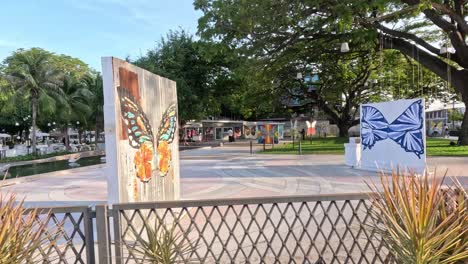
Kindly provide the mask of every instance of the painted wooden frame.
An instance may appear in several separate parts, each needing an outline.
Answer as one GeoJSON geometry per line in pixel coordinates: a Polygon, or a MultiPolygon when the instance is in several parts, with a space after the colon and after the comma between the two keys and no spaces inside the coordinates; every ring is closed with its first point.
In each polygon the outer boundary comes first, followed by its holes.
{"type": "Polygon", "coordinates": [[[104,108],[107,168],[106,173],[108,184],[108,199],[110,203],[141,202],[179,199],[180,179],[179,170],[177,100],[176,83],[166,78],[159,76],[119,59],[111,57],[102,57],[104,92],[104,108]]]}

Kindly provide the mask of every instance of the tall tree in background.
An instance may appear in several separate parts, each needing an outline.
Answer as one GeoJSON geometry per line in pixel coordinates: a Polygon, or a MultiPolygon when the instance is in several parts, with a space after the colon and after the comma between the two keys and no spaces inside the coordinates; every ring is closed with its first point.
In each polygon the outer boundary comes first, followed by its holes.
{"type": "Polygon", "coordinates": [[[358,115],[359,105],[366,102],[379,100],[382,96],[381,91],[376,89],[376,85],[372,80],[376,75],[376,69],[380,66],[375,59],[375,54],[353,53],[349,53],[344,56],[339,56],[335,54],[327,54],[317,55],[312,63],[299,60],[289,64],[276,74],[275,84],[279,90],[283,92],[286,98],[302,102],[301,107],[305,107],[310,109],[313,105],[318,105],[323,111],[338,128],[340,137],[348,136],[348,131],[350,127],[359,124],[359,117],[358,115]],[[296,79],[297,73],[301,73],[304,77],[296,79]]]}
{"type": "MultiPolygon", "coordinates": [[[[369,12],[364,16],[354,20],[353,24],[363,26],[379,34],[380,44],[384,49],[395,49],[415,60],[444,80],[455,89],[456,93],[460,94],[463,102],[468,106],[468,46],[467,42],[468,26],[468,3],[464,0],[403,0],[399,1],[374,1],[368,8],[369,12]]],[[[465,111],[460,138],[460,142],[464,145],[468,145],[468,111],[465,111]]]]}
{"type": "Polygon", "coordinates": [[[50,64],[51,53],[38,48],[34,48],[29,50],[20,50],[15,52],[9,57],[5,61],[6,66],[4,70],[5,77],[10,83],[9,87],[12,91],[11,101],[22,99],[29,100],[31,105],[32,131],[31,135],[32,145],[32,152],[36,154],[36,136],[38,108],[40,104],[49,107],[54,107],[54,99],[64,95],[60,87],[60,73],[50,64]]]}
{"type": "MultiPolygon", "coordinates": [[[[463,101],[468,105],[468,49],[466,38],[468,32],[467,19],[467,3],[463,0],[432,1],[428,0],[374,1],[361,0],[339,1],[320,0],[316,1],[285,1],[263,0],[239,1],[205,0],[195,0],[195,7],[205,13],[199,21],[199,27],[202,37],[217,40],[236,48],[248,55],[261,59],[268,63],[286,63],[299,58],[293,54],[306,50],[308,54],[325,53],[338,53],[341,42],[348,42],[352,50],[359,49],[363,43],[371,43],[382,49],[395,49],[420,63],[426,68],[451,84],[461,96],[463,101]],[[446,35],[454,50],[452,55],[441,47],[447,45],[444,40],[446,35]],[[432,44],[439,42],[438,47],[432,44]]],[[[461,140],[462,144],[468,144],[468,112],[466,110],[462,127],[461,140]]]]}
{"type": "MultiPolygon", "coordinates": [[[[69,75],[66,75],[63,79],[61,87],[62,92],[62,96],[57,99],[58,110],[56,116],[59,124],[61,124],[62,134],[65,139],[65,144],[68,148],[69,144],[68,129],[78,121],[81,125],[85,125],[94,110],[91,103],[94,95],[87,85],[87,83],[84,79],[69,75]]],[[[78,128],[79,138],[82,137],[78,128]]]]}
{"type": "Polygon", "coordinates": [[[53,120],[59,128],[68,126],[70,119],[81,120],[86,124],[86,117],[90,117],[90,110],[97,101],[93,100],[102,97],[102,89],[95,87],[94,95],[88,88],[88,84],[100,86],[98,80],[93,83],[89,83],[85,80],[95,75],[87,65],[79,59],[64,55],[58,55],[39,48],[33,48],[28,50],[20,49],[4,60],[0,68],[0,75],[4,77],[0,87],[2,89],[0,110],[3,115],[8,115],[11,120],[0,120],[1,124],[11,132],[16,133],[25,130],[27,138],[32,120],[32,133],[31,137],[33,153],[36,153],[36,131],[38,126],[46,129],[50,129],[49,123],[53,120]],[[14,123],[19,122],[19,127],[14,123]],[[31,119],[26,117],[31,115],[31,119]]]}
{"type": "Polygon", "coordinates": [[[103,107],[104,103],[103,86],[102,76],[99,73],[91,75],[89,74],[84,78],[84,82],[85,82],[88,89],[92,92],[93,96],[88,103],[90,105],[92,113],[91,113],[89,122],[88,127],[95,130],[95,140],[97,141],[101,132],[103,131],[104,127],[104,120],[103,107]]]}
{"type": "Polygon", "coordinates": [[[236,86],[236,80],[231,77],[230,62],[225,55],[222,49],[214,48],[211,43],[206,43],[195,41],[191,35],[184,31],[176,32],[171,31],[166,37],[162,39],[156,48],[147,52],[147,54],[137,59],[133,63],[152,72],[175,81],[177,86],[179,117],[182,123],[189,120],[200,119],[209,116],[216,116],[221,113],[221,105],[226,103],[225,99],[236,86]],[[207,54],[207,50],[214,51],[207,54]]]}

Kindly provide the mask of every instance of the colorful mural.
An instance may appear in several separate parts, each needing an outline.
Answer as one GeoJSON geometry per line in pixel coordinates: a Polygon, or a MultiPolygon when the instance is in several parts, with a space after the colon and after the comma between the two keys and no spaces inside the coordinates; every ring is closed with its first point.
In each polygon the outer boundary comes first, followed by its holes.
{"type": "Polygon", "coordinates": [[[316,134],[316,125],[317,121],[314,120],[313,122],[307,121],[306,120],[307,128],[307,136],[312,136],[316,134]]]}
{"type": "Polygon", "coordinates": [[[263,143],[267,144],[271,144],[273,143],[277,144],[279,141],[279,132],[278,125],[268,124],[262,124],[257,126],[257,139],[259,144],[263,144],[263,143]]]}
{"type": "Polygon", "coordinates": [[[284,139],[284,124],[278,124],[278,139],[284,139]]]}
{"type": "Polygon", "coordinates": [[[179,170],[178,147],[177,108],[176,83],[115,58],[103,58],[103,70],[105,102],[105,122],[106,148],[108,168],[107,170],[109,202],[135,202],[178,199],[179,195],[179,170]]]}

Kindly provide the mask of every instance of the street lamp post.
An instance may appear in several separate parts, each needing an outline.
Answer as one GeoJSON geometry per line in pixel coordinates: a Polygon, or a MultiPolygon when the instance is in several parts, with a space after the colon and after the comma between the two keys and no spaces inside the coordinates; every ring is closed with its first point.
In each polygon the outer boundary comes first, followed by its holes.
{"type": "Polygon", "coordinates": [[[454,118],[455,110],[455,98],[453,98],[452,101],[452,130],[455,130],[455,122],[454,118]]]}
{"type": "Polygon", "coordinates": [[[76,121],[76,128],[78,132],[78,143],[81,144],[81,138],[80,127],[79,129],[80,122],[78,121],[76,121]]]}

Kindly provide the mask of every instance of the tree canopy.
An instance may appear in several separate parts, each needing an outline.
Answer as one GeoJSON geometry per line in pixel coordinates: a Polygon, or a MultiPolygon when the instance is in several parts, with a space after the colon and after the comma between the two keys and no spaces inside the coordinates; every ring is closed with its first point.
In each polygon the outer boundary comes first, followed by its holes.
{"type": "Polygon", "coordinates": [[[232,70],[238,62],[233,55],[229,53],[230,51],[216,46],[217,44],[209,42],[198,41],[194,40],[193,36],[182,30],[183,31],[172,31],[164,37],[154,49],[148,51],[147,54],[133,61],[133,63],[152,72],[162,76],[176,81],[179,106],[179,119],[183,122],[191,120],[197,120],[211,116],[239,114],[235,110],[236,94],[240,86],[241,80],[237,79],[232,70]]]}
{"type": "MultiPolygon", "coordinates": [[[[195,7],[204,13],[199,20],[199,32],[202,38],[223,43],[245,55],[262,61],[264,65],[273,65],[278,68],[287,67],[291,63],[299,60],[314,63],[316,54],[341,54],[340,44],[348,43],[352,53],[370,49],[382,50],[386,49],[397,50],[408,59],[422,65],[427,70],[444,80],[458,93],[466,104],[468,103],[468,48],[466,40],[467,28],[467,1],[452,0],[446,1],[424,0],[404,0],[400,1],[380,0],[367,1],[362,0],[342,1],[329,0],[291,1],[257,0],[245,1],[195,0],[195,7]]],[[[463,124],[462,143],[468,144],[468,115],[466,113],[463,124]]]]}
{"type": "Polygon", "coordinates": [[[29,128],[32,127],[32,143],[33,153],[35,153],[36,128],[39,127],[45,131],[50,129],[51,123],[57,124],[55,127],[68,128],[71,121],[79,120],[84,125],[95,122],[96,116],[91,117],[95,95],[102,92],[102,84],[100,91],[97,87],[91,92],[89,84],[94,82],[101,77],[95,74],[85,63],[78,59],[65,55],[60,55],[39,48],[19,49],[10,56],[6,58],[0,68],[0,87],[2,91],[0,101],[0,110],[3,116],[8,116],[0,121],[4,132],[15,133],[25,131],[27,136],[29,132],[29,128]]]}

